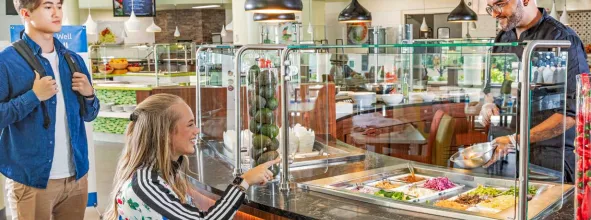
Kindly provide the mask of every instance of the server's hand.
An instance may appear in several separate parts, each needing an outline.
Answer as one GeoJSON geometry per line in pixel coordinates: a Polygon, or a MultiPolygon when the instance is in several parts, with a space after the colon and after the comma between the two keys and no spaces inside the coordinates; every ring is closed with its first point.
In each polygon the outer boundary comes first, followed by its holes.
{"type": "Polygon", "coordinates": [[[499,115],[499,108],[493,103],[487,103],[483,105],[480,112],[481,124],[482,122],[483,126],[487,126],[490,122],[491,117],[494,115],[499,115]]]}
{"type": "Polygon", "coordinates": [[[40,75],[35,71],[36,76],[35,79],[32,89],[34,93],[40,101],[45,101],[49,99],[59,92],[56,83],[56,81],[50,76],[46,76],[40,79],[40,75]]]}
{"type": "Polygon", "coordinates": [[[273,174],[268,168],[275,164],[279,163],[281,160],[280,156],[274,160],[264,163],[252,169],[251,169],[242,175],[242,177],[249,185],[258,184],[263,185],[267,183],[269,181],[273,179],[273,174]]]}
{"type": "Polygon", "coordinates": [[[493,155],[489,161],[481,167],[486,168],[487,168],[508,154],[510,150],[511,149],[516,148],[511,140],[510,136],[503,136],[497,138],[491,142],[492,146],[496,148],[493,155]]]}

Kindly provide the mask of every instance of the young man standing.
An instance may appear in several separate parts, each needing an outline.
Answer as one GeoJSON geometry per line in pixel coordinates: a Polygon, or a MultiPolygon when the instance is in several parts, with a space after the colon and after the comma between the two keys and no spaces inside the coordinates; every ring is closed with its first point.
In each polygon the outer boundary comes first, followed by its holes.
{"type": "Polygon", "coordinates": [[[0,53],[0,172],[7,177],[6,190],[10,208],[14,219],[26,220],[41,219],[83,219],[87,200],[87,174],[89,166],[86,132],[84,122],[92,121],[98,114],[99,100],[95,97],[89,74],[82,58],[64,47],[53,35],[61,30],[62,10],[62,0],[14,0],[14,5],[24,22],[25,32],[22,37],[48,76],[40,77],[12,45],[0,53]],[[66,60],[68,53],[83,72],[71,72],[66,60]],[[85,97],[82,102],[77,101],[79,96],[85,97]],[[86,109],[82,115],[80,108],[86,109]]]}

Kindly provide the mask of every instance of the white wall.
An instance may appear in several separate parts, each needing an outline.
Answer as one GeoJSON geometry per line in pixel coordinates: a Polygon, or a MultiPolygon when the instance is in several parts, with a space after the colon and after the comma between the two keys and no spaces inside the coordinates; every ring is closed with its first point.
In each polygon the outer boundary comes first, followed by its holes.
{"type": "Polygon", "coordinates": [[[11,0],[0,0],[0,41],[10,41],[10,32],[9,25],[22,24],[19,16],[8,15],[4,14],[6,13],[6,9],[5,7],[6,1],[13,1],[11,0]]]}

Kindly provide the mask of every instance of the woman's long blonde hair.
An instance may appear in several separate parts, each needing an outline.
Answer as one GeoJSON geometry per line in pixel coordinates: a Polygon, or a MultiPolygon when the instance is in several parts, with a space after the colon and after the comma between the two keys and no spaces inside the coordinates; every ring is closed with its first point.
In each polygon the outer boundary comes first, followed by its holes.
{"type": "MultiPolygon", "coordinates": [[[[172,143],[171,134],[175,132],[176,124],[180,117],[173,107],[176,104],[184,102],[181,98],[175,95],[167,94],[157,94],[149,97],[138,105],[131,117],[132,119],[127,128],[126,133],[126,143],[118,163],[114,179],[113,189],[108,210],[105,214],[106,219],[118,219],[118,214],[116,200],[116,196],[123,185],[127,180],[131,179],[136,170],[143,166],[154,164],[154,168],[160,172],[160,176],[165,182],[169,184],[173,191],[178,196],[182,203],[186,203],[186,194],[188,189],[188,185],[184,175],[186,172],[174,172],[171,143],[172,143]]],[[[188,161],[185,157],[182,164],[184,171],[188,170],[188,161]]]]}

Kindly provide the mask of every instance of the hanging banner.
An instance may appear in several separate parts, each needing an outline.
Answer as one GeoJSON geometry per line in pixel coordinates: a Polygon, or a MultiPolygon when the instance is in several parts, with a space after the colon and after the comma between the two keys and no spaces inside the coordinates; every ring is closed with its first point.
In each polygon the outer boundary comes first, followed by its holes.
{"type": "MultiPolygon", "coordinates": [[[[53,34],[65,47],[74,52],[79,53],[87,53],[88,49],[86,31],[85,26],[63,26],[60,32],[53,34]]],[[[24,25],[11,25],[10,28],[11,43],[21,39],[21,33],[24,29],[24,25]]]]}
{"type": "MultiPolygon", "coordinates": [[[[87,37],[86,32],[86,26],[63,26],[60,32],[53,34],[65,47],[81,56],[88,68],[89,66],[87,37]]],[[[87,176],[88,180],[88,196],[87,207],[96,207],[98,203],[96,188],[96,173],[95,168],[96,166],[94,152],[93,127],[92,123],[85,123],[88,147],[89,169],[87,176]]],[[[24,29],[24,25],[11,25],[10,28],[11,43],[21,39],[21,33],[24,29]]]]}

